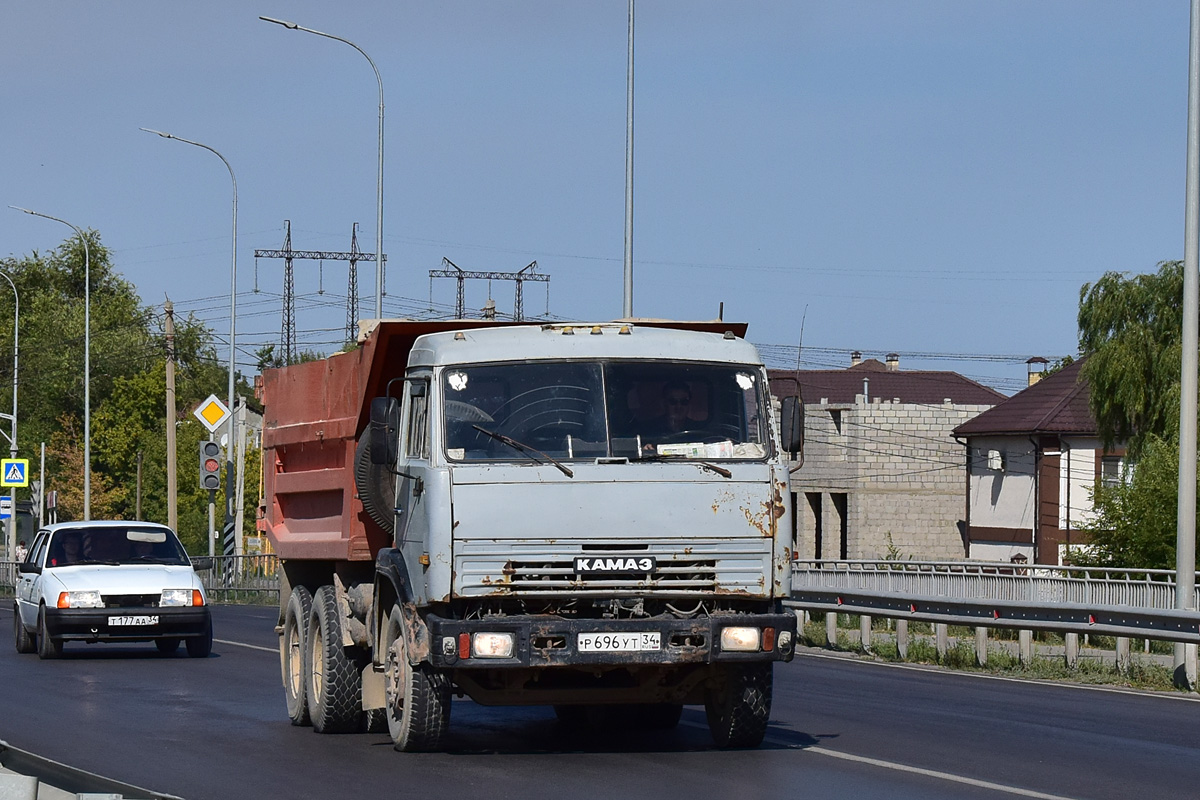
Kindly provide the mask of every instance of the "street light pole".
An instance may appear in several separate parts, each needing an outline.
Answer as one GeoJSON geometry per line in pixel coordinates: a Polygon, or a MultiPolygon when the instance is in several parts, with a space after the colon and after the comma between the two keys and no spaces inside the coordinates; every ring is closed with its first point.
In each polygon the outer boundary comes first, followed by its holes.
{"type": "Polygon", "coordinates": [[[144,131],[155,134],[167,139],[172,139],[207,150],[215,155],[224,163],[231,177],[233,190],[232,215],[231,311],[229,343],[228,386],[228,402],[229,414],[227,428],[226,469],[226,493],[224,535],[227,542],[237,534],[232,531],[234,520],[234,444],[235,440],[234,423],[235,412],[236,318],[237,243],[237,186],[235,174],[226,158],[215,149],[207,145],[163,132],[146,128],[139,128],[144,131]]]}
{"type": "MultiPolygon", "coordinates": [[[[20,207],[10,205],[9,207],[22,212],[61,223],[73,229],[80,238],[85,251],[85,319],[84,364],[84,458],[83,472],[84,484],[84,503],[83,514],[85,522],[91,519],[90,406],[90,252],[86,237],[81,229],[62,219],[20,207]]],[[[12,512],[15,514],[15,505],[12,512]]]]}
{"type": "MultiPolygon", "coordinates": [[[[5,272],[0,272],[0,276],[9,283],[13,290],[15,307],[14,322],[13,397],[10,442],[10,458],[17,458],[18,371],[19,341],[19,295],[12,279],[5,272]]],[[[9,534],[6,552],[12,558],[11,554],[15,551],[17,536],[16,507],[16,487],[12,486],[10,494],[10,503],[9,534]]]]}
{"type": "Polygon", "coordinates": [[[352,47],[365,57],[370,64],[377,78],[379,99],[378,128],[377,204],[376,249],[375,253],[376,273],[375,302],[375,319],[382,319],[382,299],[384,278],[383,266],[384,262],[383,245],[383,183],[384,161],[384,95],[381,75],[374,61],[361,47],[345,38],[301,26],[296,23],[260,15],[261,20],[280,25],[290,30],[298,30],[342,42],[352,47]]]}

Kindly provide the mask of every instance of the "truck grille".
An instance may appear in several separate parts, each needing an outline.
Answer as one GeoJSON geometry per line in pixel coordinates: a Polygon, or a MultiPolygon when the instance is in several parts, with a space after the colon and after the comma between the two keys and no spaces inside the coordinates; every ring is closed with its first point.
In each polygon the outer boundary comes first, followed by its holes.
{"type": "Polygon", "coordinates": [[[772,539],[758,538],[729,541],[649,542],[566,541],[514,543],[510,540],[460,540],[455,542],[455,592],[464,597],[497,596],[550,597],[690,596],[723,593],[765,596],[771,567],[772,539]],[[627,558],[650,556],[656,560],[656,569],[651,574],[576,574],[574,565],[576,556],[627,558]]]}

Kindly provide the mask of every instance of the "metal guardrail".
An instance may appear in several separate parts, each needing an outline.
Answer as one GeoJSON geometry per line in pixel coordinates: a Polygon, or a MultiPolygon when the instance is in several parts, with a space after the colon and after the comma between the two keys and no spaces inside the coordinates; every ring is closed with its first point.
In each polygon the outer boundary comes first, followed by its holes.
{"type": "Polygon", "coordinates": [[[978,562],[948,562],[800,560],[793,565],[791,606],[808,610],[846,613],[963,625],[1141,637],[1200,643],[1200,612],[1175,610],[1175,572],[1167,570],[1134,570],[1090,567],[1051,567],[978,562]]]}

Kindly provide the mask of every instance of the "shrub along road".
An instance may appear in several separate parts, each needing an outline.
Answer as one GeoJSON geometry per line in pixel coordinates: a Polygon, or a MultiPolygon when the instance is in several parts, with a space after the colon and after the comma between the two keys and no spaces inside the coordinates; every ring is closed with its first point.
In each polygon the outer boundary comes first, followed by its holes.
{"type": "MultiPolygon", "coordinates": [[[[549,708],[486,708],[464,700],[455,703],[447,753],[397,754],[386,735],[321,736],[289,724],[285,715],[274,636],[274,608],[214,606],[217,642],[211,659],[161,658],[152,645],[66,645],[63,660],[45,661],[0,648],[0,739],[35,753],[121,780],[186,798],[480,795],[499,798],[626,797],[783,797],[796,796],[922,798],[1192,796],[1200,782],[1200,737],[1195,736],[1196,700],[991,678],[809,654],[777,667],[773,723],[763,748],[753,751],[715,751],[700,709],[688,708],[679,730],[665,733],[611,732],[574,736],[560,726],[549,708]]],[[[0,624],[11,630],[11,605],[5,601],[0,624]]]]}

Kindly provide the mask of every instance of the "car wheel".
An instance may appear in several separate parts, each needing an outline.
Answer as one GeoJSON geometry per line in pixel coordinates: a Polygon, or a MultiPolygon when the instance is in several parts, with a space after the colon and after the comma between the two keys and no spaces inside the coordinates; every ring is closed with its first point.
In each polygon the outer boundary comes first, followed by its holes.
{"type": "Polygon", "coordinates": [[[177,638],[164,638],[162,639],[156,639],[154,643],[159,653],[165,656],[174,654],[177,650],[181,640],[177,638]]]}
{"type": "Polygon", "coordinates": [[[343,641],[335,587],[325,584],[315,594],[308,630],[307,664],[310,671],[310,679],[307,687],[311,720],[317,733],[339,733],[358,732],[362,723],[361,676],[355,663],[347,654],[343,641]]]}
{"type": "Polygon", "coordinates": [[[307,674],[304,663],[307,646],[305,639],[311,614],[312,596],[305,586],[296,586],[291,592],[284,614],[283,629],[280,639],[280,660],[287,712],[292,724],[296,726],[306,726],[311,724],[306,690],[307,674]]]}
{"type": "Polygon", "coordinates": [[[209,656],[211,652],[213,639],[212,632],[211,617],[206,624],[204,633],[198,637],[190,637],[186,639],[186,650],[189,657],[196,658],[205,658],[209,656]]]}
{"type": "Polygon", "coordinates": [[[766,733],[771,709],[773,678],[772,663],[729,664],[716,679],[715,684],[706,690],[705,699],[706,713],[711,735],[719,748],[752,748],[760,745],[766,733]]]}
{"type": "Polygon", "coordinates": [[[20,611],[18,606],[14,604],[13,612],[14,620],[14,634],[15,646],[17,653],[26,654],[34,652],[36,648],[36,643],[33,636],[27,630],[21,620],[20,611]]]}
{"type": "Polygon", "coordinates": [[[45,616],[45,607],[43,606],[39,609],[37,639],[37,652],[40,659],[54,659],[61,656],[63,648],[63,643],[61,639],[54,639],[49,635],[45,616]]]}

